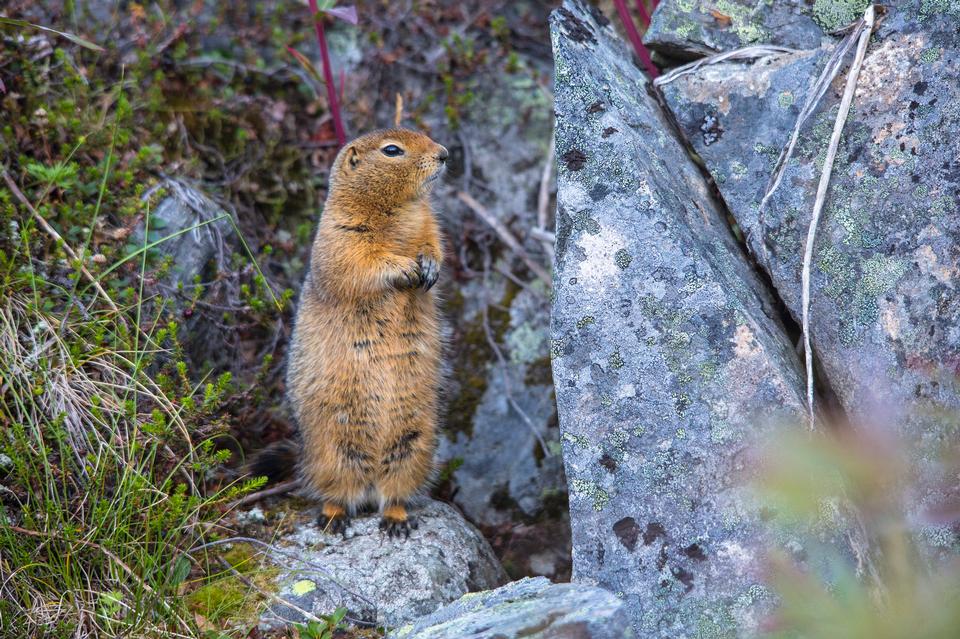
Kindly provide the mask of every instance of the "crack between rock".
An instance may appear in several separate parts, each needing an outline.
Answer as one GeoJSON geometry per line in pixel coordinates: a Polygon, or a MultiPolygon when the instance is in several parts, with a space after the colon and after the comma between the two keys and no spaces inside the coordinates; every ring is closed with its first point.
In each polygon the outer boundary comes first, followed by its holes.
{"type": "MultiPolygon", "coordinates": [[[[683,132],[659,88],[648,82],[646,88],[648,95],[655,101],[677,140],[683,147],[705,181],[714,204],[720,212],[728,230],[739,248],[741,255],[766,291],[773,303],[773,310],[782,327],[787,338],[794,346],[798,359],[798,365],[802,365],[802,332],[800,324],[795,320],[768,273],[757,260],[742,237],[735,232],[733,226],[735,219],[718,186],[701,158],[683,132]]],[[[814,396],[820,413],[837,417],[836,422],[847,423],[846,414],[835,391],[827,378],[814,348],[814,396]]]]}

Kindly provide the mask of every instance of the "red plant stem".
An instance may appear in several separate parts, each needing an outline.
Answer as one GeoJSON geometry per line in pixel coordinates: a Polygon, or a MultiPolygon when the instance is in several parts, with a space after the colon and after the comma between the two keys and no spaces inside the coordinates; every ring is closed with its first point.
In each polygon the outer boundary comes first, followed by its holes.
{"type": "Polygon", "coordinates": [[[317,0],[309,0],[310,9],[313,15],[314,23],[321,54],[324,75],[329,105],[339,147],[346,145],[346,137],[341,115],[335,82],[326,41],[323,23],[324,18],[319,13],[317,0]]]}
{"type": "Polygon", "coordinates": [[[634,49],[647,71],[651,79],[658,77],[659,73],[652,61],[649,52],[643,44],[640,35],[637,30],[627,7],[625,0],[614,0],[619,15],[634,49]]]}
{"type": "Polygon", "coordinates": [[[650,15],[645,6],[645,0],[636,0],[637,11],[640,15],[642,23],[645,27],[649,26],[651,20],[650,15]]]}

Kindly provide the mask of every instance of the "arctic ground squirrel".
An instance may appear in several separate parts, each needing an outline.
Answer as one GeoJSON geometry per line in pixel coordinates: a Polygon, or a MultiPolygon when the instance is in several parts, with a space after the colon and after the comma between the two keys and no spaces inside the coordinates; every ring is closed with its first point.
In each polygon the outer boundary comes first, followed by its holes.
{"type": "Polygon", "coordinates": [[[310,266],[301,290],[287,363],[286,388],[298,428],[298,439],[271,445],[252,464],[251,473],[277,479],[296,473],[304,487],[323,502],[319,523],[330,531],[344,533],[357,508],[372,503],[380,508],[381,528],[391,536],[408,536],[417,523],[407,513],[407,501],[426,485],[434,472],[442,356],[441,324],[434,287],[444,258],[439,226],[430,202],[431,188],[444,172],[448,150],[421,133],[402,128],[369,133],[347,144],[334,159],[327,198],[313,245],[310,266]]]}

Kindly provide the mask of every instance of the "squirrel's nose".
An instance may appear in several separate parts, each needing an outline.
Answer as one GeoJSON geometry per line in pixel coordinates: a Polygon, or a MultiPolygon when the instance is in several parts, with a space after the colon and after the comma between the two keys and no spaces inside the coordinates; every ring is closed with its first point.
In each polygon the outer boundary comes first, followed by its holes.
{"type": "Polygon", "coordinates": [[[445,163],[449,156],[449,153],[446,147],[441,146],[437,157],[441,163],[445,163]]]}

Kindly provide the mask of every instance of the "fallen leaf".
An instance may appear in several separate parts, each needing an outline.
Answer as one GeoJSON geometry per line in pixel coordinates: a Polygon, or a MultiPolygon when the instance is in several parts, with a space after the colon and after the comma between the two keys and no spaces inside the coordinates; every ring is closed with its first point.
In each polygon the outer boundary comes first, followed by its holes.
{"type": "Polygon", "coordinates": [[[728,15],[724,14],[717,10],[711,8],[710,12],[713,17],[721,26],[725,27],[729,26],[732,22],[732,18],[728,15]]]}

